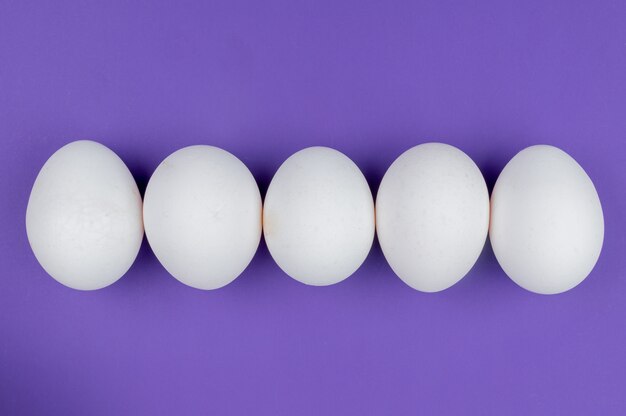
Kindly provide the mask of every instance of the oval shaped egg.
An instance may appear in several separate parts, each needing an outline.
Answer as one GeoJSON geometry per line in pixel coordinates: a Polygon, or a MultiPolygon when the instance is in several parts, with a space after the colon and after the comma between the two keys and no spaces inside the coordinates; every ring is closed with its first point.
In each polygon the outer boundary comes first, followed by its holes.
{"type": "Polygon", "coordinates": [[[113,151],[98,143],[91,141],[77,141],[66,145],[53,154],[42,167],[31,192],[26,215],[26,225],[29,242],[37,259],[48,274],[61,283],[74,289],[87,290],[99,289],[114,283],[130,268],[138,253],[143,236],[141,197],[133,177],[124,163],[113,151]]]}
{"type": "Polygon", "coordinates": [[[553,294],[566,291],[581,283],[592,270],[600,255],[604,236],[604,222],[601,204],[593,183],[581,166],[565,152],[553,146],[537,145],[522,150],[506,165],[496,182],[491,199],[492,212],[491,216],[490,237],[495,256],[507,275],[520,286],[530,291],[542,294],[553,294]]]}
{"type": "Polygon", "coordinates": [[[385,174],[379,188],[376,204],[377,233],[382,250],[393,271],[406,283],[413,288],[425,292],[437,292],[452,286],[468,273],[478,258],[485,244],[489,222],[489,195],[483,176],[474,162],[464,153],[455,147],[439,143],[427,143],[409,149],[394,161],[385,174]]]}
{"type": "Polygon", "coordinates": [[[168,156],[156,169],[148,183],[144,199],[144,220],[147,239],[155,255],[168,272],[182,283],[195,288],[207,290],[219,288],[229,283],[242,273],[252,259],[260,243],[262,202],[258,186],[250,171],[240,160],[230,153],[216,147],[200,145],[183,148],[168,156]]]}
{"type": "Polygon", "coordinates": [[[336,150],[325,147],[311,147],[295,153],[282,164],[270,183],[264,203],[264,236],[271,255],[282,270],[294,279],[306,284],[320,286],[333,284],[343,280],[355,272],[364,261],[372,245],[375,229],[374,203],[369,186],[360,170],[348,157],[336,150]]]}

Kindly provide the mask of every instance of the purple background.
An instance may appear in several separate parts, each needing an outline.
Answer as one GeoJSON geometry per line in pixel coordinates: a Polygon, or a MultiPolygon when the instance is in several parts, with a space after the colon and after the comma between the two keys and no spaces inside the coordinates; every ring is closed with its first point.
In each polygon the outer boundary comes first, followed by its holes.
{"type": "Polygon", "coordinates": [[[622,1],[382,1],[44,1],[0,1],[0,415],[225,414],[406,414],[411,411],[494,414],[624,414],[626,410],[626,248],[624,211],[626,207],[626,3],[622,1]],[[603,203],[606,225],[605,247],[593,274],[572,292],[550,297],[531,294],[514,285],[499,268],[488,245],[473,271],[455,287],[435,295],[413,291],[394,276],[376,244],[362,268],[345,282],[326,288],[307,287],[283,275],[262,244],[247,272],[224,289],[206,293],[183,286],[165,272],[145,244],[131,271],[112,287],[88,293],[69,290],[45,275],[29,249],[23,220],[31,186],[43,162],[68,140],[97,139],[117,152],[133,172],[142,190],[157,164],[174,150],[190,144],[209,143],[232,151],[248,165],[264,192],[276,168],[293,152],[311,145],[328,145],[344,152],[359,165],[375,190],[387,167],[403,150],[425,141],[442,141],[460,147],[476,161],[491,187],[504,164],[520,149],[537,142],[558,145],[577,159],[593,179],[603,203]]]}

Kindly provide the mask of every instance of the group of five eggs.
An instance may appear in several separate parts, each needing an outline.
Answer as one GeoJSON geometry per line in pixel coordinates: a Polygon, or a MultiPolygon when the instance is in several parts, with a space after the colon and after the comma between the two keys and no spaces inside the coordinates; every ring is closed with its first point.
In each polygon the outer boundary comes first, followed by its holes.
{"type": "Polygon", "coordinates": [[[524,288],[542,294],[560,293],[575,287],[590,273],[600,255],[605,231],[601,204],[593,183],[577,162],[559,148],[544,145],[528,147],[517,154],[502,171],[490,196],[483,176],[474,162],[458,148],[440,143],[425,143],[407,150],[392,163],[382,179],[375,202],[367,181],[356,164],[341,152],[327,147],[309,147],[294,154],[281,165],[269,185],[264,202],[252,173],[238,158],[223,149],[204,145],[186,147],[173,153],[159,165],[148,182],[143,201],[131,173],[119,157],[107,147],[92,141],[75,141],[61,148],[49,158],[36,178],[27,207],[26,225],[29,242],[40,264],[53,278],[72,288],[87,290],[102,288],[118,280],[129,269],[137,256],[144,232],[156,257],[169,273],[184,284],[201,289],[217,289],[229,283],[242,273],[254,256],[263,233],[272,257],[284,272],[302,283],[319,286],[334,284],[353,274],[367,258],[376,232],[384,255],[394,272],[413,289],[435,293],[453,285],[469,272],[480,255],[489,233],[495,256],[507,275],[524,288]]]}

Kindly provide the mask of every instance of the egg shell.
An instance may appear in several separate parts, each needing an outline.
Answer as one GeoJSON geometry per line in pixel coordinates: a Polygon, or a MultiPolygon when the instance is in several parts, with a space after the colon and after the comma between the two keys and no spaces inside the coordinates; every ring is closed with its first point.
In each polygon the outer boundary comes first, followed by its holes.
{"type": "Polygon", "coordinates": [[[394,272],[406,283],[413,288],[425,292],[437,292],[452,286],[468,273],[480,255],[487,237],[489,221],[489,197],[484,178],[475,163],[462,151],[452,146],[439,143],[425,143],[409,149],[394,161],[385,174],[380,185],[376,201],[377,234],[384,255],[394,272]]]}
{"type": "Polygon", "coordinates": [[[26,214],[26,226],[29,243],[37,259],[48,274],[61,283],[74,289],[91,290],[102,288],[115,282],[130,268],[138,253],[143,236],[142,211],[141,197],[133,177],[124,163],[113,151],[98,143],[91,141],[77,141],[66,145],[53,154],[44,165],[38,175],[31,192],[26,214]]]}
{"type": "Polygon", "coordinates": [[[371,248],[375,231],[374,203],[369,185],[360,170],[347,156],[336,150],[325,147],[310,147],[295,153],[282,164],[270,183],[264,203],[264,236],[271,255],[282,270],[293,278],[308,285],[321,286],[337,283],[352,275],[365,260],[371,248]]]}
{"type": "Polygon", "coordinates": [[[252,259],[259,245],[262,230],[262,203],[258,185],[249,170],[237,157],[222,149],[213,146],[199,145],[181,149],[168,156],[156,169],[148,183],[144,199],[144,220],[147,238],[155,255],[168,272],[182,283],[195,288],[207,290],[220,288],[231,282],[242,273],[252,259]]]}
{"type": "Polygon", "coordinates": [[[499,176],[493,190],[491,201],[492,210],[490,232],[490,238],[496,258],[508,276],[520,286],[530,291],[542,294],[553,294],[567,291],[582,282],[591,271],[599,258],[604,238],[604,220],[600,200],[592,181],[580,165],[565,152],[553,146],[538,145],[526,148],[511,159],[499,176]]]}

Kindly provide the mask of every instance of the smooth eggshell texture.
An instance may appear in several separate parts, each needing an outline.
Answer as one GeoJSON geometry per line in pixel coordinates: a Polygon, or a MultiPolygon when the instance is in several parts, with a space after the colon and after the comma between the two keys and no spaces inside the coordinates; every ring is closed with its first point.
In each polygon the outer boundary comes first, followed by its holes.
{"type": "Polygon", "coordinates": [[[476,165],[465,153],[454,147],[439,143],[428,143],[413,147],[396,159],[386,172],[380,185],[376,201],[377,233],[383,253],[395,273],[412,288],[426,292],[437,292],[452,286],[468,273],[478,258],[485,244],[489,222],[489,197],[484,178],[476,165]]]}
{"type": "Polygon", "coordinates": [[[600,255],[604,234],[604,222],[601,204],[593,183],[581,166],[565,152],[553,146],[539,145],[527,148],[518,153],[505,167],[496,182],[491,199],[492,210],[490,232],[490,238],[496,258],[508,276],[519,285],[530,291],[542,294],[553,294],[566,291],[581,283],[594,267],[600,255]]]}
{"type": "Polygon", "coordinates": [[[200,145],[183,148],[168,156],[156,169],[149,181],[144,198],[144,220],[147,238],[154,253],[166,270],[182,283],[200,289],[216,289],[228,284],[241,274],[253,258],[260,241],[262,203],[258,185],[247,167],[237,158],[227,151],[211,146],[200,145]]]}
{"type": "Polygon", "coordinates": [[[334,284],[343,280],[355,272],[366,258],[371,248],[375,231],[374,203],[368,183],[359,169],[348,157],[336,150],[324,147],[311,147],[295,153],[282,164],[270,183],[264,203],[264,235],[270,253],[281,269],[291,277],[303,283],[318,286],[334,284]]]}
{"type": "Polygon", "coordinates": [[[141,197],[133,177],[121,159],[107,147],[92,141],[75,141],[63,147],[53,154],[43,166],[33,186],[26,213],[26,225],[29,242],[36,257],[47,273],[63,284],[74,289],[87,290],[99,289],[115,282],[130,268],[138,253],[143,236],[141,197]]]}

